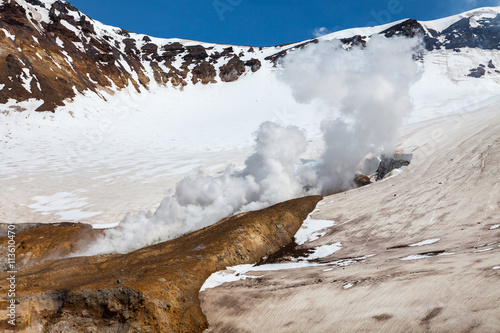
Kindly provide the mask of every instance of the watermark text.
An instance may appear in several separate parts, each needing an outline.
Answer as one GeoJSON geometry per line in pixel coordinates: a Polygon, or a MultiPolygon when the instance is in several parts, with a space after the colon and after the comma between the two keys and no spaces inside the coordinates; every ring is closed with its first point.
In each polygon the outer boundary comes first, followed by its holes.
{"type": "Polygon", "coordinates": [[[16,322],[16,276],[17,272],[16,267],[16,225],[9,225],[7,237],[8,237],[7,256],[7,273],[10,275],[6,278],[8,285],[8,304],[7,308],[8,312],[8,320],[7,322],[11,325],[15,326],[16,322]]]}

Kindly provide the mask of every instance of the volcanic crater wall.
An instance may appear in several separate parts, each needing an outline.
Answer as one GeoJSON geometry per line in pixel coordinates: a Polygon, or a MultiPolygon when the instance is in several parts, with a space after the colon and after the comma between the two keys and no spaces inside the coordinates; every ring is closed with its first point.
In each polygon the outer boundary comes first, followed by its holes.
{"type": "Polygon", "coordinates": [[[248,70],[254,72],[261,68],[260,60],[250,57],[255,51],[250,47],[240,47],[236,50],[230,46],[212,45],[214,46],[193,45],[195,42],[153,38],[145,35],[134,34],[122,29],[105,26],[84,15],[68,2],[57,1],[50,5],[38,1],[6,0],[0,7],[0,103],[5,104],[11,99],[18,101],[25,101],[32,98],[45,101],[36,111],[54,111],[56,107],[64,105],[64,101],[88,90],[98,93],[102,89],[122,89],[131,85],[138,91],[147,90],[154,81],[157,85],[186,86],[190,80],[193,84],[200,82],[204,84],[235,81],[248,70]]]}
{"type": "MultiPolygon", "coordinates": [[[[176,239],[144,248],[124,255],[119,254],[46,260],[59,253],[68,254],[67,244],[78,244],[79,239],[88,239],[96,236],[90,229],[73,226],[47,226],[22,232],[16,238],[16,253],[20,256],[31,251],[37,261],[28,266],[20,267],[16,276],[18,297],[16,327],[21,332],[182,332],[202,332],[208,325],[199,303],[198,293],[203,283],[212,273],[230,266],[255,262],[289,244],[307,216],[322,198],[317,196],[287,201],[259,211],[244,213],[226,219],[216,224],[176,239]],[[37,247],[29,246],[36,241],[37,247]]],[[[0,316],[6,318],[9,301],[4,297],[0,302],[0,316]]],[[[0,327],[5,330],[13,328],[4,319],[0,327]]],[[[7,295],[6,284],[1,284],[0,294],[7,295]]],[[[8,274],[3,272],[0,279],[6,280],[8,274]]],[[[6,243],[6,237],[0,239],[1,244],[6,243]]]]}

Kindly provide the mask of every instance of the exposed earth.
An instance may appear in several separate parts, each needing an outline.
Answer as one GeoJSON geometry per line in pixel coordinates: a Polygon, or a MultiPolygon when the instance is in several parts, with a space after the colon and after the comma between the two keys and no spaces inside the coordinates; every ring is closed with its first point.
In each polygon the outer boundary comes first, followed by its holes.
{"type": "Polygon", "coordinates": [[[201,293],[202,308],[208,319],[211,332],[500,332],[500,239],[500,110],[498,105],[472,113],[453,116],[408,127],[408,133],[401,141],[399,149],[413,153],[412,163],[398,176],[357,189],[324,198],[311,218],[336,221],[336,225],[328,229],[323,237],[304,245],[309,247],[341,242],[342,250],[312,263],[322,265],[290,269],[274,266],[264,271],[259,267],[244,274],[259,277],[225,284],[201,293]],[[347,266],[339,265],[344,259],[374,255],[364,260],[347,266]]]}
{"type": "MultiPolygon", "coordinates": [[[[322,198],[316,196],[292,200],[260,211],[240,214],[203,229],[173,240],[148,247],[123,255],[119,254],[58,259],[74,251],[79,244],[85,243],[101,231],[77,226],[43,226],[22,232],[16,236],[16,256],[19,269],[16,274],[17,304],[16,332],[200,332],[207,327],[207,321],[199,306],[198,293],[202,285],[211,274],[228,266],[252,263],[279,250],[290,242],[304,220],[322,198]]],[[[1,330],[8,330],[12,328],[8,321],[9,298],[0,300],[1,330]]],[[[9,284],[0,284],[1,295],[8,295],[9,284]]],[[[2,281],[9,277],[10,273],[3,271],[0,275],[2,281]]],[[[1,244],[7,244],[8,238],[0,239],[1,244]]]]}

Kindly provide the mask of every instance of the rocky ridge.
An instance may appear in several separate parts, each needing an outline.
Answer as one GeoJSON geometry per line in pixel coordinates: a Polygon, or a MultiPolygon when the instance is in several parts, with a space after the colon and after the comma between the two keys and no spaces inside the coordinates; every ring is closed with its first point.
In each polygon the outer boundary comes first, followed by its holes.
{"type": "MultiPolygon", "coordinates": [[[[201,332],[207,327],[207,321],[201,310],[198,295],[201,286],[212,273],[233,265],[255,262],[289,244],[307,216],[322,198],[316,196],[292,200],[259,211],[239,214],[203,229],[170,241],[147,247],[130,253],[58,259],[74,250],[83,238],[86,243],[102,231],[73,226],[45,226],[28,230],[16,235],[16,257],[26,259],[28,255],[36,260],[30,264],[26,261],[19,265],[16,277],[17,285],[16,330],[22,332],[201,332]],[[36,247],[24,245],[37,243],[36,247]]],[[[0,314],[7,319],[9,299],[3,298],[0,302],[0,314]]],[[[12,329],[4,319],[0,324],[2,330],[12,329]]],[[[8,285],[1,284],[0,293],[7,295],[8,285]]],[[[2,272],[0,278],[5,279],[10,273],[2,272]]],[[[0,239],[1,244],[6,244],[7,237],[0,239]]]]}
{"type": "MultiPolygon", "coordinates": [[[[387,37],[400,36],[423,38],[426,52],[472,48],[500,50],[500,11],[493,7],[466,13],[443,29],[432,28],[432,22],[422,22],[412,19],[402,21],[382,31],[377,27],[364,29],[364,34],[336,38],[329,35],[298,43],[279,45],[275,47],[256,47],[213,44],[179,39],[163,39],[132,33],[122,29],[105,25],[86,16],[69,3],[61,0],[5,0],[0,5],[0,105],[13,100],[19,102],[32,99],[43,102],[37,107],[36,111],[52,111],[70,101],[78,94],[93,92],[99,95],[101,91],[113,92],[131,86],[140,92],[150,89],[153,85],[181,88],[189,84],[210,84],[236,81],[243,75],[257,71],[264,67],[277,66],[289,52],[323,40],[338,39],[347,50],[355,45],[365,45],[372,34],[382,34],[387,37]]],[[[480,69],[473,77],[481,77],[484,70],[480,69]]],[[[23,111],[22,107],[11,106],[14,110],[23,111]]],[[[418,59],[424,55],[420,51],[418,59]]]]}
{"type": "Polygon", "coordinates": [[[254,72],[260,69],[262,63],[255,57],[256,51],[251,47],[208,44],[178,39],[161,39],[129,32],[122,29],[104,25],[86,16],[69,3],[64,1],[6,0],[0,6],[0,44],[2,48],[0,66],[0,103],[5,104],[11,99],[18,101],[24,101],[32,98],[45,101],[36,111],[52,111],[58,106],[64,105],[66,100],[90,90],[98,94],[100,90],[114,90],[132,86],[139,92],[149,89],[153,83],[163,86],[183,87],[188,84],[226,82],[233,82],[246,72],[254,72]]]}

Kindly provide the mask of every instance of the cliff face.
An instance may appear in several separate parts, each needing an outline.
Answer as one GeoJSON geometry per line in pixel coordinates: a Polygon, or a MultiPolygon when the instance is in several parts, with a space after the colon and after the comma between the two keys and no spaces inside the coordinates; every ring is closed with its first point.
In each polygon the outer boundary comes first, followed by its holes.
{"type": "Polygon", "coordinates": [[[98,93],[101,89],[114,90],[132,86],[138,91],[148,89],[153,84],[164,86],[183,87],[189,82],[207,84],[222,81],[236,81],[243,73],[257,71],[261,65],[260,60],[253,58],[255,51],[249,47],[236,47],[212,44],[200,44],[196,42],[177,39],[162,39],[131,33],[121,29],[107,26],[93,20],[80,12],[68,2],[48,0],[5,0],[0,6],[0,103],[7,103],[9,99],[24,101],[32,98],[45,101],[37,110],[42,111],[52,111],[58,106],[64,105],[64,100],[73,98],[76,94],[91,91],[98,93]]]}
{"type": "MultiPolygon", "coordinates": [[[[79,239],[93,237],[92,230],[75,226],[46,226],[20,233],[16,238],[17,243],[16,254],[20,256],[28,252],[22,245],[33,240],[33,234],[38,237],[37,247],[29,249],[37,262],[19,269],[16,277],[20,303],[17,307],[17,328],[22,332],[200,332],[208,326],[199,304],[198,293],[205,280],[214,272],[236,264],[252,263],[290,243],[303,221],[321,199],[316,196],[292,200],[260,211],[245,213],[226,219],[216,224],[174,240],[145,248],[123,255],[107,255],[49,260],[59,253],[67,254],[67,244],[77,244],[79,239]]],[[[2,300],[0,307],[3,318],[9,301],[2,300]]],[[[1,284],[0,293],[7,295],[6,284],[1,284]]],[[[0,327],[4,329],[12,328],[4,319],[0,327]]],[[[6,273],[2,273],[0,279],[8,278],[6,273]]],[[[1,243],[6,243],[7,238],[2,238],[1,243]]]]}

